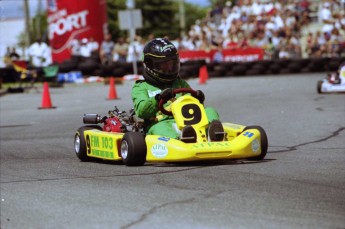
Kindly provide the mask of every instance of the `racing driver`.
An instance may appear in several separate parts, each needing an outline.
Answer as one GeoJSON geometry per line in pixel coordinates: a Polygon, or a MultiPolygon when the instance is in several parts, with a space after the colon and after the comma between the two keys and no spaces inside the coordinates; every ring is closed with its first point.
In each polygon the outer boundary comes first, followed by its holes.
{"type": "MultiPolygon", "coordinates": [[[[145,124],[145,133],[153,135],[158,135],[178,139],[185,142],[196,142],[196,132],[192,126],[186,125],[182,130],[178,130],[174,118],[164,114],[158,109],[158,103],[160,99],[166,99],[168,105],[170,99],[181,96],[180,94],[175,95],[173,91],[178,88],[190,88],[189,84],[179,76],[180,62],[179,55],[177,49],[169,40],[162,38],[155,38],[147,43],[143,50],[143,74],[144,80],[140,80],[136,81],[132,89],[132,98],[136,115],[144,120],[145,124]]],[[[209,122],[208,133],[208,141],[222,141],[224,138],[224,129],[219,119],[219,115],[217,111],[210,107],[206,107],[205,110],[209,122]]],[[[197,90],[197,98],[203,104],[205,97],[203,91],[197,90]]]]}

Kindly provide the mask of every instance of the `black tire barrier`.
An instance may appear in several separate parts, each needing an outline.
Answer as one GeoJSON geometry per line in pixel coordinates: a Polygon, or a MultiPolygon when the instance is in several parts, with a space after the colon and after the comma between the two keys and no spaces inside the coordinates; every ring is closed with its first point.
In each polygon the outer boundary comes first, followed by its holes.
{"type": "Polygon", "coordinates": [[[209,72],[211,72],[215,69],[213,68],[219,64],[217,63],[212,63],[214,62],[210,63],[207,63],[206,65],[209,72]]]}
{"type": "MultiPolygon", "coordinates": [[[[228,70],[228,72],[227,70],[225,76],[230,76],[231,77],[236,76],[232,70],[228,70]]],[[[224,76],[223,75],[223,77],[224,77],[224,76]]]]}
{"type": "Polygon", "coordinates": [[[279,65],[275,63],[273,63],[269,68],[267,72],[273,73],[274,74],[278,74],[279,73],[281,68],[280,65],[279,65]]]}
{"type": "Polygon", "coordinates": [[[280,74],[287,74],[291,73],[289,68],[282,68],[284,69],[280,69],[280,74]]]}
{"type": "MultiPolygon", "coordinates": [[[[287,60],[283,59],[269,60],[263,60],[252,62],[233,62],[207,63],[204,61],[190,61],[181,63],[180,77],[185,78],[195,78],[199,77],[199,73],[200,67],[206,65],[209,74],[209,78],[216,77],[233,77],[249,75],[266,75],[303,73],[324,72],[334,72],[338,70],[341,64],[345,62],[345,57],[334,57],[332,58],[324,57],[322,58],[296,59],[291,59],[287,60]]],[[[66,60],[59,64],[59,73],[66,73],[74,71],[80,71],[85,75],[95,75],[103,77],[114,76],[121,77],[127,74],[133,74],[133,63],[122,63],[114,62],[108,65],[100,64],[96,58],[85,58],[77,56],[72,56],[70,60],[66,60]]],[[[11,67],[0,68],[0,76],[3,83],[12,82],[17,82],[18,78],[17,72],[11,67]]],[[[142,62],[137,62],[137,66],[138,74],[142,74],[143,67],[142,62]]]]}
{"type": "Polygon", "coordinates": [[[67,73],[69,72],[78,70],[78,62],[76,62],[73,60],[66,60],[62,62],[59,66],[59,72],[62,73],[67,73]]]}
{"type": "Polygon", "coordinates": [[[199,73],[200,69],[201,66],[198,64],[194,66],[187,66],[185,71],[186,71],[187,74],[189,78],[195,78],[199,77],[199,73]]]}
{"type": "Polygon", "coordinates": [[[276,59],[278,60],[274,60],[273,63],[277,64],[281,69],[285,68],[291,61],[290,59],[276,59]]]}
{"type": "Polygon", "coordinates": [[[1,68],[0,71],[0,76],[2,83],[9,82],[14,82],[18,81],[20,76],[19,75],[15,70],[13,67],[4,67],[6,68],[1,68]]]}
{"type": "Polygon", "coordinates": [[[214,67],[214,72],[217,72],[218,76],[224,76],[226,74],[227,68],[225,65],[219,64],[221,65],[218,65],[214,67]]]}
{"type": "Polygon", "coordinates": [[[112,76],[117,77],[122,77],[127,74],[126,70],[125,69],[120,67],[121,68],[117,68],[113,69],[112,74],[112,76]]]}
{"type": "Polygon", "coordinates": [[[100,65],[100,69],[102,69],[104,75],[106,76],[110,76],[112,74],[113,68],[114,70],[117,66],[113,63],[112,64],[106,65],[100,65]]]}
{"type": "Polygon", "coordinates": [[[310,59],[310,62],[308,66],[311,72],[321,72],[326,70],[325,66],[327,63],[328,62],[326,58],[312,58],[314,59],[310,59]]]}
{"type": "Polygon", "coordinates": [[[24,88],[22,87],[10,87],[7,89],[7,93],[24,93],[24,88]]]}
{"type": "Polygon", "coordinates": [[[254,65],[252,65],[250,69],[248,70],[246,74],[247,74],[247,76],[249,71],[252,71],[256,74],[254,75],[260,74],[258,75],[264,74],[266,73],[267,67],[264,67],[266,66],[259,64],[261,63],[254,63],[254,65]]]}
{"type": "Polygon", "coordinates": [[[95,69],[94,74],[95,76],[106,77],[109,75],[105,74],[105,71],[103,69],[99,68],[97,69],[95,69]]]}
{"type": "Polygon", "coordinates": [[[290,73],[297,73],[301,71],[301,67],[299,63],[297,62],[291,62],[291,64],[290,62],[288,66],[289,72],[290,73]]]}
{"type": "Polygon", "coordinates": [[[246,71],[246,75],[249,76],[251,76],[262,75],[262,71],[261,71],[257,69],[250,69],[246,71]]]}
{"type": "Polygon", "coordinates": [[[239,64],[235,66],[234,66],[232,70],[235,75],[238,76],[242,76],[246,74],[246,71],[247,69],[245,64],[239,64]]]}
{"type": "Polygon", "coordinates": [[[93,75],[95,70],[99,68],[99,63],[91,59],[88,59],[84,61],[78,65],[78,69],[82,72],[83,75],[93,75]]]}

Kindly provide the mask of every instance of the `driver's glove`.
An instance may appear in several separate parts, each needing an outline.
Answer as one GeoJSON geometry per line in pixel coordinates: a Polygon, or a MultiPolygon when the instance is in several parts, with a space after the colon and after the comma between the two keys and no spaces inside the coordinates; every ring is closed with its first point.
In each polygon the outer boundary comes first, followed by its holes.
{"type": "Polygon", "coordinates": [[[177,95],[174,93],[174,89],[170,88],[165,88],[167,89],[164,89],[161,93],[156,95],[155,98],[158,102],[159,101],[162,99],[163,99],[167,101],[175,97],[177,95]]]}
{"type": "Polygon", "coordinates": [[[203,103],[205,99],[205,96],[203,92],[200,90],[196,90],[196,96],[195,96],[200,102],[200,103],[204,104],[203,103]]]}

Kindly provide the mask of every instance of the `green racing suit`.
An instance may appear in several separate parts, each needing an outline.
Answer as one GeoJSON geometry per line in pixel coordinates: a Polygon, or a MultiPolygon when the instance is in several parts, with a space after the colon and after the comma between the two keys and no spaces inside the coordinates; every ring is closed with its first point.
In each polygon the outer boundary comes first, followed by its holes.
{"type": "MultiPolygon", "coordinates": [[[[170,116],[163,114],[158,108],[158,102],[154,97],[167,87],[161,88],[153,85],[143,80],[138,80],[134,85],[131,93],[134,106],[135,113],[138,117],[143,119],[145,124],[145,131],[147,134],[158,135],[178,139],[181,134],[175,129],[176,124],[174,118],[170,116]]],[[[174,89],[181,88],[190,88],[189,84],[184,80],[178,77],[177,79],[173,81],[169,87],[174,89]]],[[[209,123],[210,122],[215,119],[219,120],[219,116],[217,111],[215,109],[210,107],[206,107],[205,110],[209,123]]],[[[176,95],[177,98],[182,95],[176,95]]],[[[167,104],[170,102],[168,100],[167,104]]]]}

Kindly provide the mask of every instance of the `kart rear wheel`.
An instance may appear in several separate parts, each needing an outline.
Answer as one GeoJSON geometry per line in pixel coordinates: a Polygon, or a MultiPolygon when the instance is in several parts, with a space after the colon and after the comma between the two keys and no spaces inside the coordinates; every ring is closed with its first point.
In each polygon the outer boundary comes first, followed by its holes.
{"type": "Polygon", "coordinates": [[[124,136],[121,143],[121,147],[120,151],[122,159],[124,164],[128,166],[143,166],[146,160],[146,153],[147,149],[144,135],[142,133],[138,132],[127,132],[124,136]]]}
{"type": "Polygon", "coordinates": [[[324,81],[320,80],[317,82],[317,91],[320,95],[322,93],[322,89],[321,91],[323,82],[324,81]]]}
{"type": "Polygon", "coordinates": [[[100,126],[96,125],[91,125],[87,126],[84,126],[79,128],[76,133],[74,139],[74,146],[75,152],[78,158],[82,161],[90,161],[90,157],[87,156],[87,148],[86,146],[87,142],[84,136],[84,131],[93,129],[102,130],[102,129],[100,126]]]}
{"type": "Polygon", "coordinates": [[[267,153],[268,145],[268,139],[265,131],[262,127],[258,126],[247,126],[243,131],[251,129],[255,129],[259,131],[260,133],[260,137],[261,143],[260,141],[261,149],[261,154],[257,156],[248,158],[248,160],[263,160],[267,153]]]}

